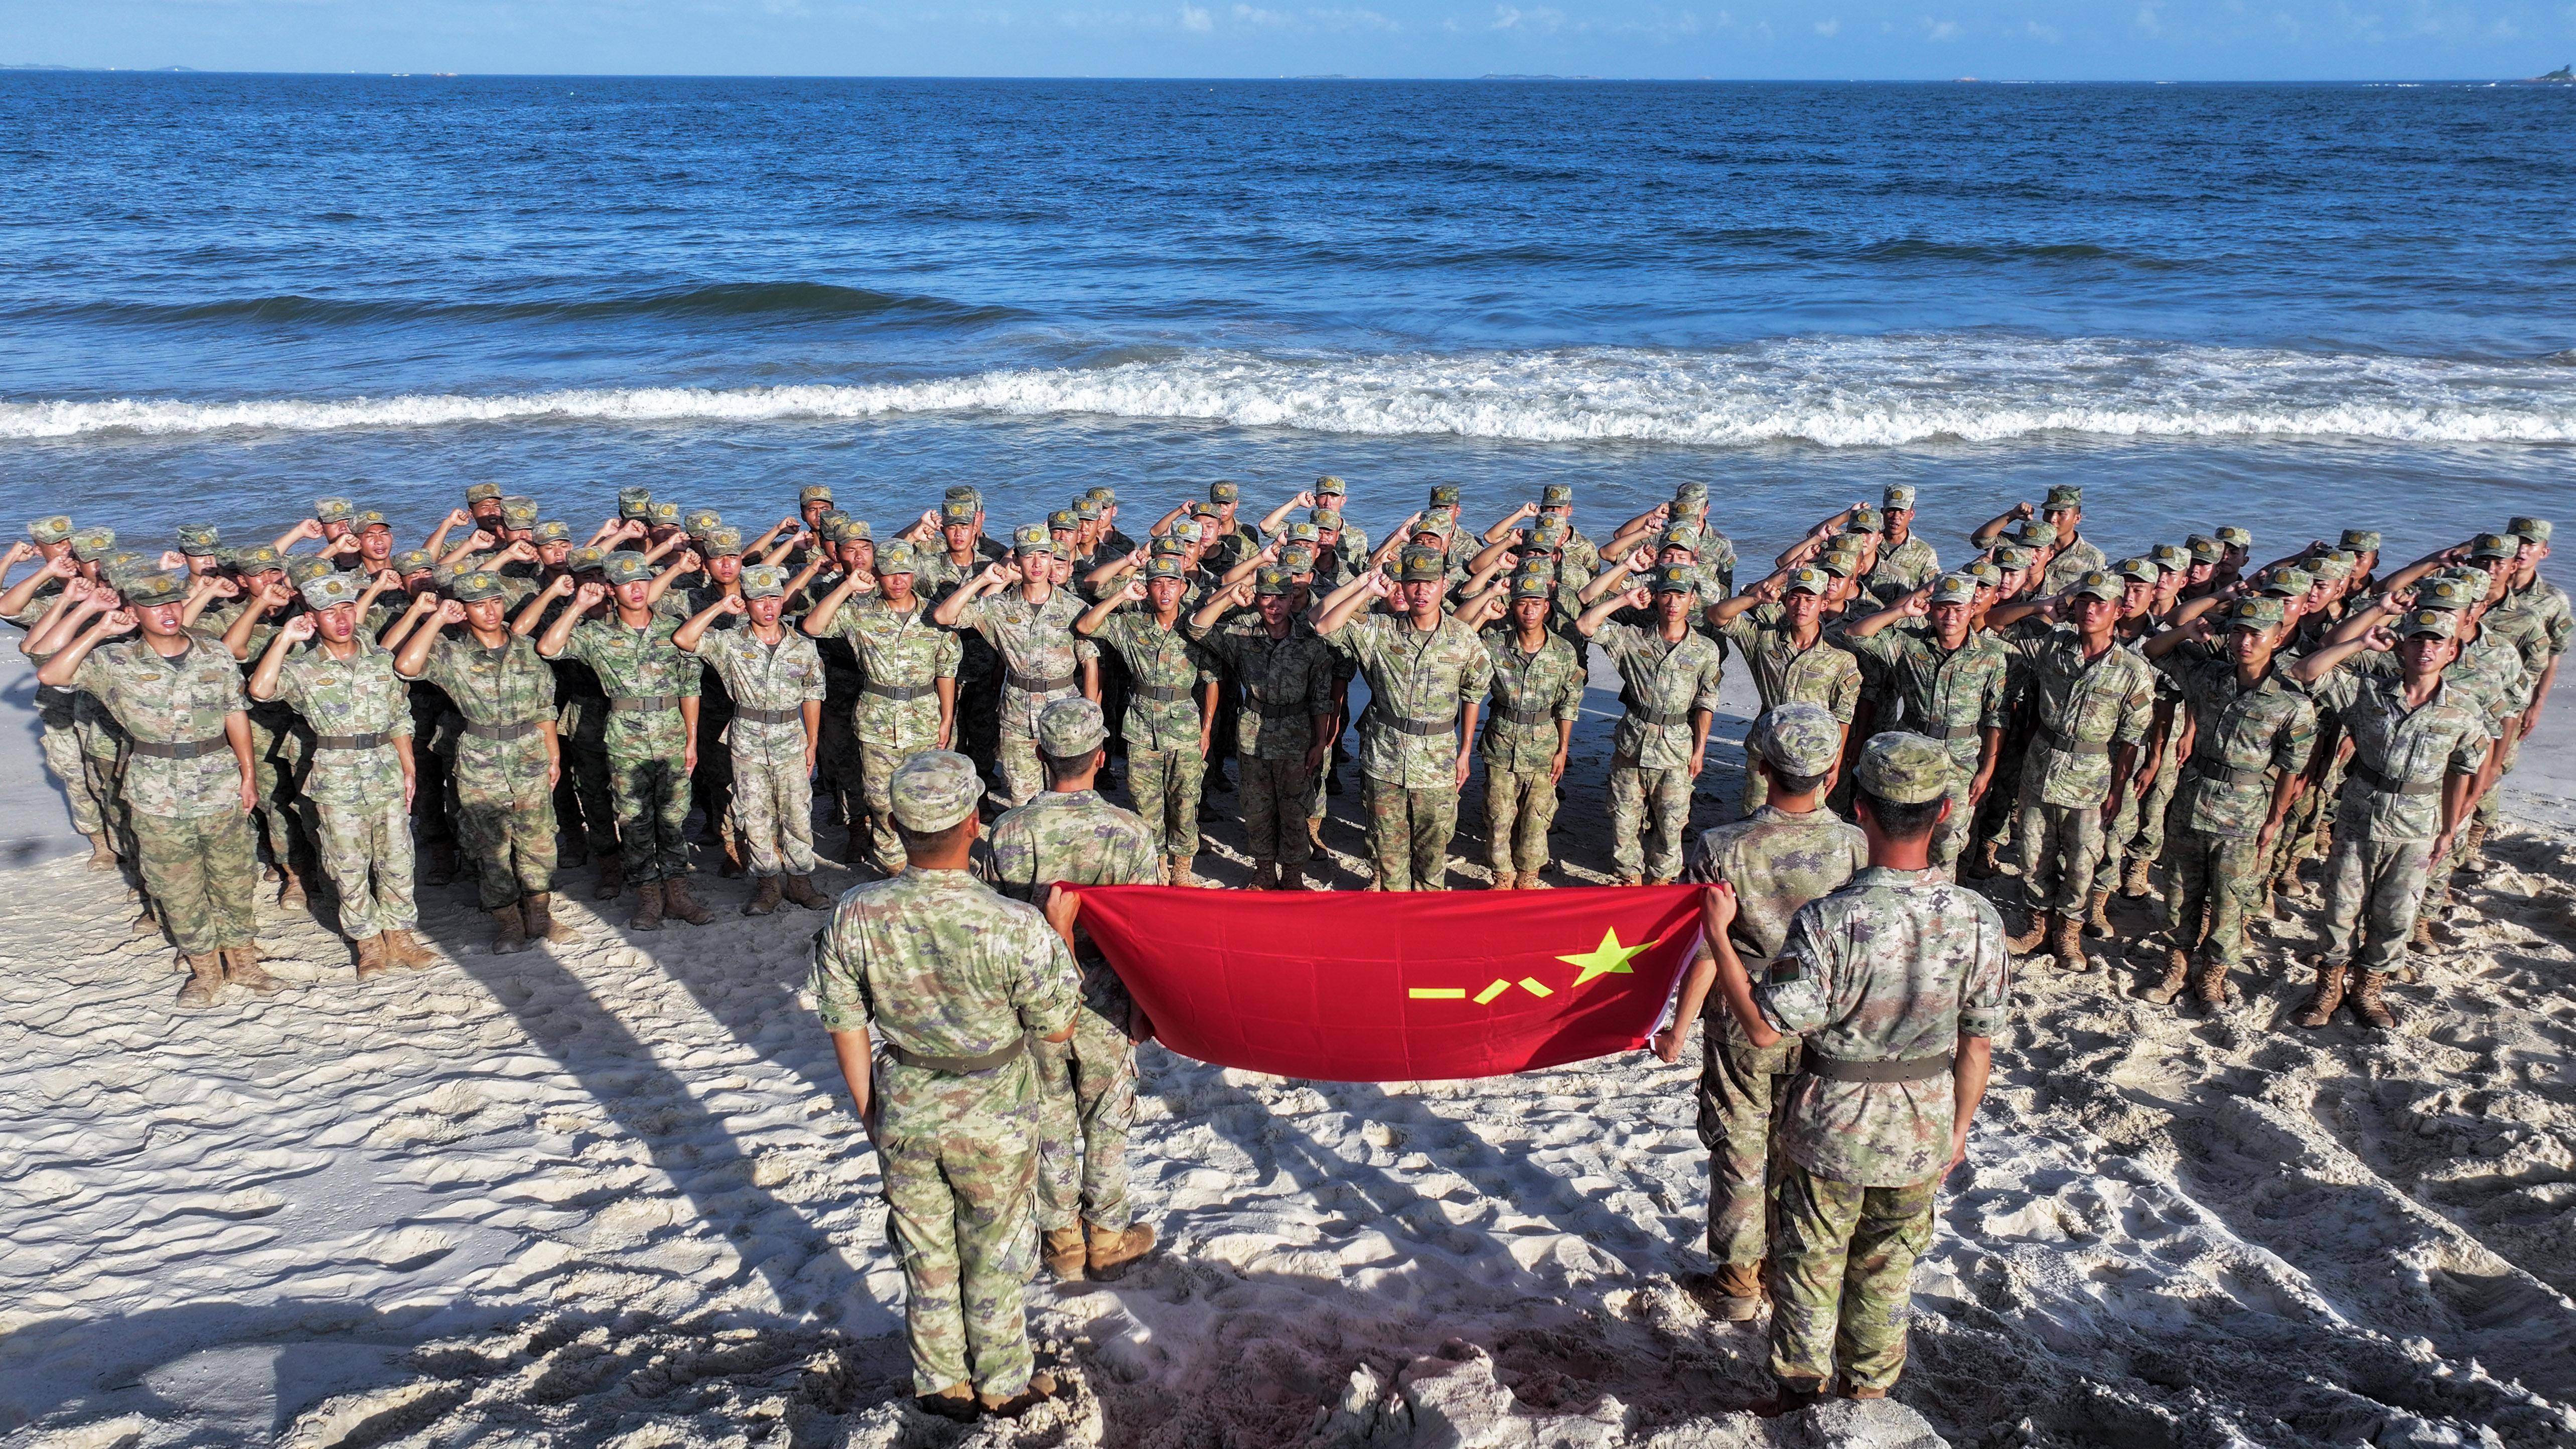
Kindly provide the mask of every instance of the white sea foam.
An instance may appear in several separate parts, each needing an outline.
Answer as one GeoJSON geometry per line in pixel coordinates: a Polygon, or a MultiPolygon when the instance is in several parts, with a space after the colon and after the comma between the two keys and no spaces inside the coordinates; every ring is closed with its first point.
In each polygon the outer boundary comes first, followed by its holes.
{"type": "Polygon", "coordinates": [[[1094,368],[1022,368],[895,383],[706,389],[669,387],[210,402],[141,399],[0,403],[0,440],[258,431],[298,432],[566,422],[620,426],[878,418],[909,415],[1094,416],[1191,420],[1347,434],[1443,435],[1540,442],[1606,440],[1719,446],[1795,440],[1830,447],[1892,446],[1929,440],[1993,441],[2049,434],[2119,437],[2345,437],[2440,443],[2576,442],[2576,371],[2549,365],[2147,343],[2107,339],[2046,340],[1951,335],[1790,339],[1701,351],[1601,348],[1459,354],[1279,355],[1210,350],[1094,368]]]}

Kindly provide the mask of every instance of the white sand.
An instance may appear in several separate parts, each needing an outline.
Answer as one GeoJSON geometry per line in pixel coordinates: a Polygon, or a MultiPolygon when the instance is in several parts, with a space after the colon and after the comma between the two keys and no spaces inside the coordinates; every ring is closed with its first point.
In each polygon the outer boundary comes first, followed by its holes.
{"type": "MultiPolygon", "coordinates": [[[[2306,976],[2279,963],[2311,933],[2286,922],[2239,1005],[2217,1020],[2138,1002],[2140,960],[2087,976],[2025,972],[1986,1111],[1919,1278],[1912,1364],[1895,1404],[1762,1423],[1734,1411],[1764,1390],[1760,1329],[1711,1323],[1676,1282],[1702,1267],[1706,1158],[1691,1129],[1690,1071],[1637,1056],[1479,1083],[1314,1085],[1217,1070],[1148,1047],[1133,1164],[1139,1200],[1170,1246],[1117,1281],[1032,1292],[1044,1353],[1085,1380],[1072,1403],[971,1442],[1146,1445],[1823,1444],[2317,1444],[2576,1443],[2576,975],[2576,836],[2526,827],[2504,834],[2387,1037],[2287,1025],[2306,976]]],[[[282,994],[178,1012],[166,947],[129,937],[118,889],[40,844],[61,834],[20,758],[3,774],[9,837],[36,842],[0,897],[0,1435],[22,1444],[953,1444],[966,1436],[894,1404],[909,1380],[874,1163],[846,1110],[826,1039],[796,995],[815,913],[739,918],[740,885],[709,881],[717,924],[632,937],[590,912],[584,871],[562,898],[577,943],[501,959],[460,894],[434,891],[426,928],[454,960],[358,987],[335,938],[305,914],[262,910],[282,994]]],[[[1586,721],[1563,849],[1601,865],[1603,724],[1586,721]]],[[[2516,785],[2573,797],[2545,740],[2516,785]]],[[[1704,785],[1710,821],[1734,791],[1732,750],[1704,785]]]]}

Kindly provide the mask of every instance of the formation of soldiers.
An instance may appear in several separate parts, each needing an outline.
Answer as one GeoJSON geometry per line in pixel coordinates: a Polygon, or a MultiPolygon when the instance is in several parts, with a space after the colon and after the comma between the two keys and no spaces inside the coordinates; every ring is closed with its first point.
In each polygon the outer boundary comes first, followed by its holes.
{"type": "Polygon", "coordinates": [[[1904,485],[1817,522],[1747,587],[1697,484],[1590,539],[1561,483],[1474,533],[1447,485],[1373,548],[1328,477],[1254,522],[1229,482],[1126,535],[1105,487],[995,541],[976,490],[962,487],[882,541],[819,485],[759,535],[632,488],[588,535],[487,483],[409,551],[382,514],[335,498],[274,541],[237,549],[193,525],[164,553],[122,550],[113,529],[42,518],[0,571],[0,606],[38,665],[44,748],[102,871],[123,869],[188,973],[182,1003],[277,987],[261,967],[251,900],[263,875],[289,904],[331,894],[360,977],[425,964],[412,883],[472,876],[500,953],[561,939],[550,901],[558,872],[595,859],[594,897],[636,896],[631,929],[707,923],[688,822],[703,816],[751,914],[834,905],[814,884],[817,806],[881,878],[849,891],[817,941],[813,985],[887,1175],[925,1405],[967,1417],[1044,1398],[1019,1319],[1033,1255],[1062,1277],[1114,1271],[1155,1244],[1129,1208],[1123,1154],[1145,1021],[1051,883],[1192,885],[1211,793],[1236,795],[1257,889],[1313,889],[1327,799],[1357,764],[1373,889],[1445,889],[1462,800],[1478,759],[1492,888],[1540,889],[1594,646],[1620,683],[1607,812],[1619,881],[1708,885],[1707,946],[1656,1049],[1671,1061],[1703,1019],[1700,1129],[1711,1151],[1712,1292],[1727,1318],[1773,1309],[1774,1367],[1788,1392],[1883,1393],[1902,1365],[1904,1284],[1980,1093],[2013,953],[2088,972],[2114,895],[2164,899],[2147,999],[2225,1009],[2253,920],[2321,896],[2325,943],[2297,1023],[2394,1025],[2384,992],[2493,822],[2498,784],[2543,708],[2576,619],[2541,573],[2551,524],[2527,517],[2383,572],[2377,533],[2354,529],[2256,566],[2249,533],[2225,526],[2114,561],[2082,533],[2081,490],[2060,486],[1975,528],[1967,561],[1945,570],[1904,485]],[[1728,659],[1748,665],[1762,706],[1747,736],[1742,818],[1691,837],[1728,659]]]}

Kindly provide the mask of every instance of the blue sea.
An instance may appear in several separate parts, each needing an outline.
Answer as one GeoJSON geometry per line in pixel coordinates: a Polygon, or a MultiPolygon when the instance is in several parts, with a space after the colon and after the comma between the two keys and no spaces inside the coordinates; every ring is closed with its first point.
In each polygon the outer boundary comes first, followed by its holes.
{"type": "Polygon", "coordinates": [[[494,479],[585,525],[631,483],[765,527],[812,481],[882,525],[916,513],[952,482],[981,485],[1001,526],[1104,482],[1145,515],[1225,477],[1262,503],[1335,472],[1377,529],[1454,480],[1481,518],[1570,479],[1597,525],[1698,478],[1749,553],[1769,553],[1814,517],[1897,480],[1916,484],[1936,543],[2058,481],[2087,486],[2088,532],[2117,552],[2231,521],[2282,549],[2343,524],[2381,527],[2401,552],[2534,510],[2576,523],[2576,91],[2564,87],[721,80],[0,72],[0,461],[0,517],[66,509],[153,542],[190,518],[263,539],[324,493],[354,493],[416,536],[473,480],[494,479]]]}

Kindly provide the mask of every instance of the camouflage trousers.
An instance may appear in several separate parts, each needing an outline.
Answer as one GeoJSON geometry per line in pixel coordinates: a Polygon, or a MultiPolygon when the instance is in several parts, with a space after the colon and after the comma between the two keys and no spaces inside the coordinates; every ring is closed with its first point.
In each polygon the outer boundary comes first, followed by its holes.
{"type": "MultiPolygon", "coordinates": [[[[122,792],[123,762],[112,740],[106,740],[109,750],[104,755],[83,740],[82,767],[90,797],[100,803],[102,823],[118,853],[130,861],[138,860],[139,853],[134,834],[132,812],[128,809],[122,792]]],[[[147,901],[150,892],[144,886],[147,901]]]]}
{"type": "Polygon", "coordinates": [[[831,817],[858,832],[866,817],[862,754],[851,720],[851,707],[847,701],[827,699],[824,705],[814,784],[817,792],[829,803],[831,817]]]}
{"type": "Polygon", "coordinates": [[[1073,1037],[1061,1044],[1032,1040],[1030,1050],[1037,1064],[1040,1092],[1037,1195],[1039,1227],[1050,1232],[1076,1227],[1080,1221],[1111,1230],[1124,1229],[1132,1219],[1125,1148],[1135,1113],[1136,1063],[1128,1036],[1126,994],[1105,962],[1085,964],[1086,998],[1075,1016],[1073,1037]],[[1094,982],[1107,976],[1105,989],[1094,982]]]}
{"type": "Polygon", "coordinates": [[[1642,875],[1652,883],[1677,878],[1682,866],[1682,841],[1688,825],[1695,777],[1684,768],[1646,768],[1614,758],[1608,779],[1613,860],[1621,876],[1642,875]]]}
{"type": "Polygon", "coordinates": [[[337,897],[339,925],[345,937],[362,941],[388,930],[412,930],[417,924],[414,879],[415,850],[408,811],[398,798],[374,805],[346,805],[328,802],[309,802],[305,826],[312,834],[322,869],[337,897]]]}
{"type": "Polygon", "coordinates": [[[1838,1369],[1849,1388],[1890,1388],[1903,1368],[1912,1268],[1932,1241],[1939,1176],[1901,1187],[1867,1187],[1821,1178],[1793,1160],[1780,1164],[1776,1206],[1779,1228],[1773,1243],[1771,1370],[1780,1379],[1823,1383],[1838,1369]]]}
{"type": "Polygon", "coordinates": [[[1045,777],[1034,737],[1005,727],[999,731],[995,758],[1000,784],[994,796],[1003,808],[1014,808],[1034,798],[1046,788],[1045,777]]]}
{"type": "Polygon", "coordinates": [[[684,830],[694,804],[688,768],[683,754],[627,754],[613,749],[608,752],[609,790],[619,838],[623,873],[629,885],[688,875],[692,852],[684,830]]]}
{"type": "Polygon", "coordinates": [[[702,696],[698,724],[697,765],[689,775],[688,786],[693,807],[703,811],[708,833],[726,842],[737,841],[737,818],[731,806],[735,777],[732,755],[720,738],[735,716],[731,702],[716,695],[710,679],[708,693],[702,696]]]}
{"type": "Polygon", "coordinates": [[[2026,778],[2022,787],[2013,842],[2022,870],[2022,885],[2032,909],[2079,914],[2085,909],[2103,853],[2104,828],[2100,808],[2049,805],[2040,798],[2039,782],[2026,778]]]}
{"type": "Polygon", "coordinates": [[[2162,855],[2166,839],[2167,814],[2175,794],[2180,773],[2169,751],[2143,799],[2135,793],[2133,782],[2107,832],[2106,883],[2115,884],[2127,861],[2134,858],[2154,862],[2162,855]]]}
{"type": "Polygon", "coordinates": [[[891,816],[890,783],[893,772],[911,755],[932,747],[930,738],[900,743],[860,742],[862,794],[876,864],[890,874],[903,869],[906,857],[891,816]]]}
{"type": "Polygon", "coordinates": [[[2321,957],[2329,964],[2351,963],[2368,973],[2386,973],[2403,964],[2431,867],[2431,841],[2384,841],[2356,839],[2348,835],[2336,839],[2326,870],[2326,941],[2321,957]],[[2363,938],[2356,952],[2355,934],[2363,938]]]}
{"type": "Polygon", "coordinates": [[[979,1074],[946,1074],[888,1059],[876,1069],[882,1108],[878,1149],[892,1237],[906,1285],[906,1323],[917,1393],[931,1393],[963,1382],[998,1398],[1024,1390],[1035,1366],[1024,1315],[1024,1288],[1036,1270],[1035,1201],[1040,1101],[1034,1062],[1019,1060],[979,1074]]]}
{"type": "Polygon", "coordinates": [[[1771,1202],[1782,1159],[1771,1150],[1785,1107],[1788,1079],[1798,1065],[1799,1038],[1787,1037],[1767,1048],[1753,1046],[1721,998],[1701,1018],[1703,1065],[1697,1091],[1696,1133],[1710,1153],[1708,1248],[1712,1261],[1722,1266],[1749,1267],[1763,1262],[1772,1227],[1771,1202]]]}
{"type": "Polygon", "coordinates": [[[131,817],[140,875],[161,922],[181,953],[192,956],[254,943],[253,891],[258,872],[255,846],[247,815],[237,810],[219,816],[185,819],[138,815],[131,817]]]}
{"type": "Polygon", "coordinates": [[[257,798],[256,823],[264,835],[273,861],[282,866],[291,865],[306,854],[299,836],[295,791],[303,762],[302,742],[291,714],[280,720],[269,707],[255,707],[247,715],[252,741],[254,784],[257,798]]]}
{"type": "Polygon", "coordinates": [[[2341,792],[2345,769],[2340,762],[2331,764],[2321,782],[2303,790],[2295,800],[2275,841],[2273,853],[2264,864],[2267,876],[2277,877],[2302,860],[2322,855],[2335,818],[2337,798],[2341,792]]]}
{"type": "Polygon", "coordinates": [[[1380,891],[1445,890],[1448,846],[1455,832],[1460,797],[1457,788],[1410,789],[1372,777],[1364,777],[1364,799],[1367,811],[1366,835],[1380,891]]]}
{"type": "Polygon", "coordinates": [[[811,876],[818,867],[813,845],[812,814],[813,787],[800,756],[774,760],[761,756],[731,755],[730,817],[746,868],[753,877],[811,876]]]}
{"type": "Polygon", "coordinates": [[[2010,844],[2014,838],[2019,811],[2019,782],[2023,779],[2027,757],[2027,735],[2007,727],[1998,749],[1992,785],[1978,807],[1971,828],[1971,839],[1978,844],[1991,839],[2000,846],[2010,844]]]}
{"type": "Polygon", "coordinates": [[[41,734],[41,751],[48,767],[61,784],[76,831],[86,836],[96,836],[107,832],[106,815],[99,795],[95,792],[76,731],[67,726],[45,725],[41,734]]]}
{"type": "Polygon", "coordinates": [[[2242,961],[2246,943],[2246,924],[2252,906],[2260,900],[2263,884],[2263,856],[2257,836],[2221,836],[2183,826],[2170,835],[2162,858],[2166,873],[2166,918],[2169,940],[2186,952],[2198,947],[2207,959],[2232,967],[2242,961]]]}
{"type": "Polygon", "coordinates": [[[1484,789],[1488,864],[1498,876],[1542,871],[1552,856],[1548,836],[1559,803],[1551,769],[1512,771],[1494,769],[1489,761],[1485,772],[1484,789]]]}
{"type": "Polygon", "coordinates": [[[961,636],[962,655],[955,682],[955,721],[953,749],[969,756],[988,777],[997,775],[1000,726],[1001,663],[998,655],[970,630],[961,636]]]}
{"type": "Polygon", "coordinates": [[[1198,818],[1206,761],[1193,744],[1172,750],[1150,749],[1130,742],[1126,768],[1127,788],[1139,816],[1165,856],[1193,857],[1201,847],[1198,818]]]}
{"type": "Polygon", "coordinates": [[[1285,759],[1265,759],[1249,754],[1237,754],[1238,786],[1248,851],[1256,861],[1275,861],[1284,865],[1303,865],[1312,858],[1313,844],[1304,827],[1307,798],[1311,785],[1302,756],[1285,759]]]}
{"type": "Polygon", "coordinates": [[[1978,805],[1969,798],[1974,775],[1972,767],[1958,773],[1948,788],[1949,812],[1934,829],[1930,858],[1931,864],[1937,868],[1951,867],[1966,851],[1978,805]]]}
{"type": "Polygon", "coordinates": [[[589,853],[598,857],[618,852],[619,842],[613,796],[610,786],[609,758],[604,745],[567,740],[562,745],[564,779],[556,797],[560,820],[562,803],[568,795],[577,809],[570,819],[589,853]]]}
{"type": "Polygon", "coordinates": [[[534,750],[534,770],[515,782],[504,775],[485,776],[479,768],[459,767],[456,773],[456,824],[460,843],[476,866],[479,903],[484,910],[501,909],[525,895],[549,892],[557,857],[556,828],[551,792],[545,778],[542,748],[534,750]]]}

